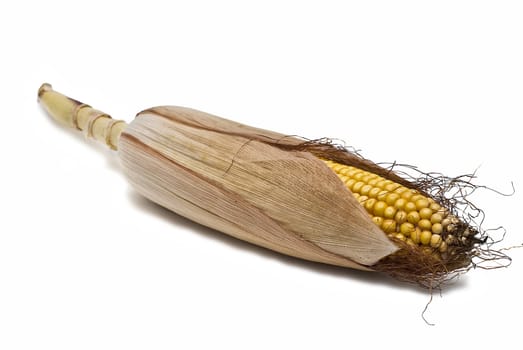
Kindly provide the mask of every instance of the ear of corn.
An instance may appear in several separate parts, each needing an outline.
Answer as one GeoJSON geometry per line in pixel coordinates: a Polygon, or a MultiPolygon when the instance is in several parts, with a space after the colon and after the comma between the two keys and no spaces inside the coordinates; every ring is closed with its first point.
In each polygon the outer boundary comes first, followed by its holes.
{"type": "MultiPolygon", "coordinates": [[[[163,106],[142,111],[130,124],[112,119],[106,114],[52,90],[51,85],[43,84],[39,91],[39,102],[61,124],[84,131],[87,136],[95,139],[118,151],[123,170],[138,192],[154,202],[194,221],[243,240],[289,255],[309,260],[364,270],[384,271],[397,278],[432,287],[435,281],[445,280],[450,271],[466,269],[471,263],[471,257],[481,251],[475,249],[477,231],[461,221],[429,196],[419,191],[407,180],[355,154],[322,142],[308,142],[274,132],[251,127],[188,108],[163,106]]],[[[492,260],[505,258],[504,254],[498,254],[492,260]]]]}

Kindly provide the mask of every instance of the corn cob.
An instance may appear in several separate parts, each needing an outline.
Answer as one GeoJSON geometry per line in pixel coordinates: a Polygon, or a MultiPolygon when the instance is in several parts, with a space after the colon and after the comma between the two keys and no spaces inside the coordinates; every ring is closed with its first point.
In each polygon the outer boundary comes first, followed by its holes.
{"type": "Polygon", "coordinates": [[[323,142],[306,142],[301,139],[247,126],[192,109],[169,106],[151,108],[143,111],[129,124],[54,91],[49,84],[43,84],[38,93],[40,103],[53,118],[63,125],[74,128],[118,151],[123,171],[136,190],[147,198],[187,218],[235,237],[278,252],[308,260],[369,271],[383,271],[399,279],[432,287],[448,278],[450,272],[468,270],[472,258],[482,252],[476,248],[481,241],[477,230],[459,218],[421,188],[391,171],[383,168],[348,151],[323,142]]]}
{"type": "Polygon", "coordinates": [[[433,199],[422,194],[418,190],[411,189],[372,173],[354,167],[341,164],[328,160],[323,161],[333,170],[344,183],[346,187],[366,210],[374,223],[384,231],[392,239],[403,241],[410,245],[416,245],[434,248],[438,250],[440,254],[446,254],[448,249],[458,245],[458,241],[462,243],[466,241],[466,237],[472,233],[468,230],[463,231],[461,237],[456,237],[460,220],[433,199]]]}

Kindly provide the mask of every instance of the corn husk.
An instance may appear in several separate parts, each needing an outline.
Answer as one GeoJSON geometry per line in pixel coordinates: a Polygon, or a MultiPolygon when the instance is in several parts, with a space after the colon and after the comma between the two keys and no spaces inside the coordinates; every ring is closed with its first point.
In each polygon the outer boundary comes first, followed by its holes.
{"type": "Polygon", "coordinates": [[[157,107],[141,112],[122,133],[118,147],[124,171],[136,190],[149,199],[187,218],[235,237],[285,254],[309,260],[361,269],[365,269],[398,249],[370,219],[366,212],[328,167],[317,157],[308,152],[285,148],[302,141],[275,133],[250,127],[195,110],[181,107],[157,107]]]}

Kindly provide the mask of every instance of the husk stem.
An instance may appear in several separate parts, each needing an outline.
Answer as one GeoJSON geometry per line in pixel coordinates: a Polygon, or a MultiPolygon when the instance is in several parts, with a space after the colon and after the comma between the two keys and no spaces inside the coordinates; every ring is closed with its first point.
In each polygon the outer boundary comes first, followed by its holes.
{"type": "Polygon", "coordinates": [[[67,127],[83,131],[86,137],[94,139],[104,144],[112,150],[118,149],[118,142],[121,134],[127,126],[126,121],[112,119],[109,115],[92,107],[53,90],[52,86],[47,83],[43,83],[38,91],[38,101],[51,117],[59,123],[67,127]]]}

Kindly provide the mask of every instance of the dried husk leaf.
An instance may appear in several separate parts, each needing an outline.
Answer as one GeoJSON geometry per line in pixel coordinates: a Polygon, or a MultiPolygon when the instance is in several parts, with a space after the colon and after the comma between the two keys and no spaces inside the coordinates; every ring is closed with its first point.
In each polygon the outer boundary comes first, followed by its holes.
{"type": "Polygon", "coordinates": [[[122,133],[118,147],[124,171],[138,192],[153,201],[179,214],[199,223],[243,240],[289,255],[313,261],[366,270],[381,259],[399,250],[370,219],[365,211],[334,173],[314,154],[296,147],[304,141],[269,131],[250,127],[202,112],[182,107],[156,107],[139,113],[137,117],[122,133]]]}

